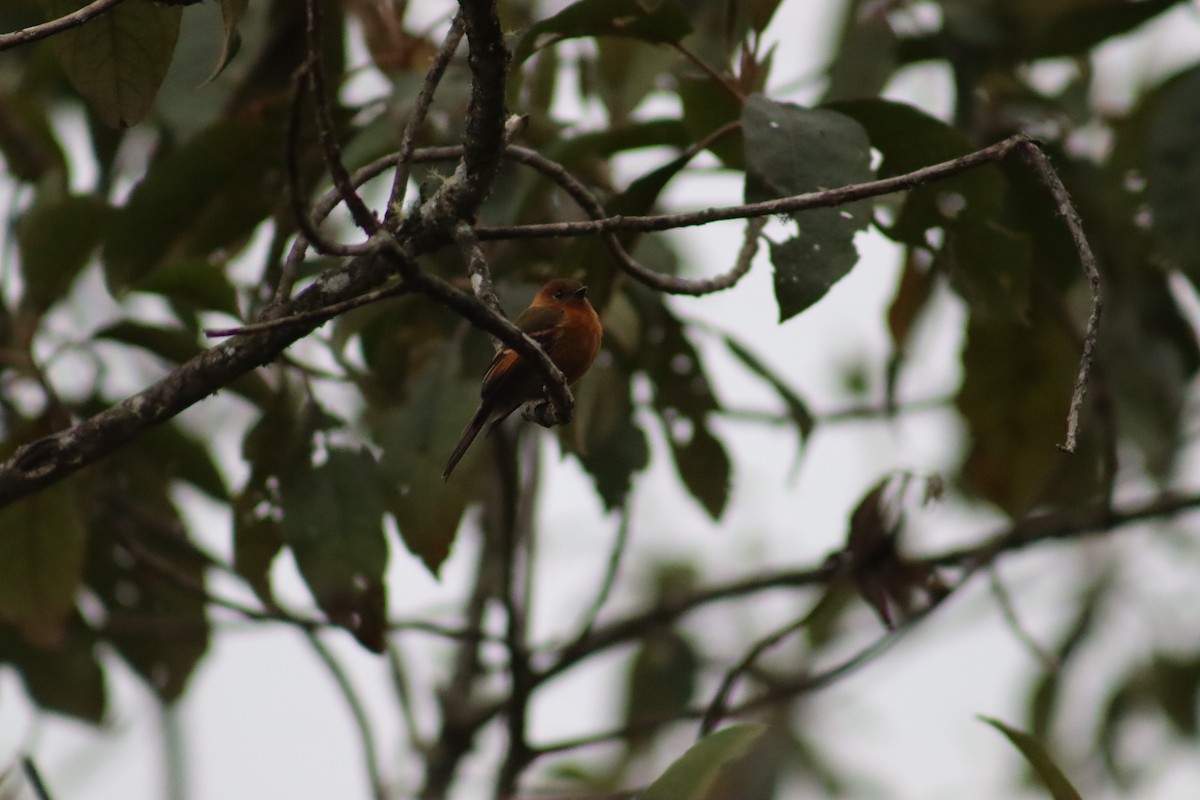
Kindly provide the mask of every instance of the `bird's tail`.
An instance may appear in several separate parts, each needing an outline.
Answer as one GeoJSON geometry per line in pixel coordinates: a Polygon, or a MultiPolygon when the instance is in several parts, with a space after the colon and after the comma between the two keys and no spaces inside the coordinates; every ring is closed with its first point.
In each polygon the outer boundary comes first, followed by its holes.
{"type": "Polygon", "coordinates": [[[484,402],[475,413],[464,429],[458,441],[450,455],[442,474],[443,481],[447,480],[451,473],[487,423],[490,415],[488,405],[484,402]]]}

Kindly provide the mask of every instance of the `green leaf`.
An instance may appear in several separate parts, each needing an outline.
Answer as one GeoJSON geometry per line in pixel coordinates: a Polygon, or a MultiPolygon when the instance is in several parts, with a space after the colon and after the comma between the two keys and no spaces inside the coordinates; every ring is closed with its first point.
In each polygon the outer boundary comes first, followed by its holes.
{"type": "Polygon", "coordinates": [[[678,759],[640,795],[641,800],[704,800],[707,793],[723,770],[733,761],[747,754],[754,743],[766,730],[766,726],[754,723],[745,723],[727,727],[712,733],[700,740],[678,759]]]}
{"type": "MultiPolygon", "coordinates": [[[[941,253],[937,265],[947,271],[954,289],[975,308],[994,313],[1024,314],[1028,303],[1030,259],[1026,238],[1003,227],[1007,183],[998,166],[988,164],[905,193],[895,224],[880,229],[894,241],[941,253]],[[930,243],[930,231],[944,231],[944,243],[940,250],[930,243]]],[[[878,174],[883,179],[962,156],[975,148],[959,131],[907,104],[877,99],[833,103],[829,107],[854,118],[868,131],[872,145],[883,155],[878,174]]]]}
{"type": "Polygon", "coordinates": [[[408,376],[408,398],[403,405],[380,414],[369,422],[375,439],[384,452],[379,468],[387,481],[386,500],[388,509],[394,516],[405,545],[435,576],[450,552],[464,511],[475,493],[473,474],[491,462],[491,449],[496,443],[481,435],[448,481],[441,480],[442,469],[463,428],[478,404],[478,378],[467,378],[460,375],[461,358],[455,346],[442,344],[442,358],[433,358],[417,374],[408,376]]]}
{"type": "Polygon", "coordinates": [[[210,310],[222,312],[237,317],[239,313],[236,292],[221,265],[203,258],[193,257],[170,262],[148,273],[129,287],[133,290],[161,295],[177,306],[193,310],[210,310]]]}
{"type": "Polygon", "coordinates": [[[224,478],[216,465],[214,455],[208,443],[181,428],[178,424],[171,422],[155,426],[139,435],[136,445],[154,458],[162,475],[169,479],[176,479],[189,483],[215,500],[224,502],[230,496],[224,478]]]}
{"type": "Polygon", "coordinates": [[[386,590],[383,578],[389,556],[382,524],[384,505],[378,481],[378,465],[367,451],[329,448],[325,462],[310,469],[298,469],[280,475],[280,490],[283,536],[294,555],[300,571],[317,602],[333,621],[347,628],[368,648],[381,652],[386,622],[386,590]]]}
{"type": "MultiPolygon", "coordinates": [[[[870,165],[870,142],[864,129],[849,116],[823,109],[807,109],[791,104],[778,103],[754,94],[746,102],[742,116],[747,170],[745,189],[746,202],[756,202],[867,181],[875,177],[870,165]]],[[[858,259],[853,237],[870,223],[870,201],[862,201],[828,209],[817,209],[795,215],[801,236],[771,247],[775,273],[775,289],[782,322],[819,300],[832,284],[848,273],[858,259]]]]}
{"type": "Polygon", "coordinates": [[[687,489],[715,519],[721,516],[728,498],[731,464],[722,444],[712,434],[708,425],[709,415],[719,409],[699,353],[688,339],[681,324],[659,297],[639,288],[630,293],[639,318],[640,343],[633,362],[652,382],[654,389],[654,409],[662,422],[677,470],[687,489]]]}
{"type": "Polygon", "coordinates": [[[668,628],[662,628],[646,636],[632,663],[628,677],[624,720],[627,727],[654,726],[676,720],[689,708],[697,683],[700,661],[691,643],[679,633],[668,628]]]}
{"type": "Polygon", "coordinates": [[[104,252],[106,275],[110,289],[116,294],[137,286],[147,273],[174,260],[192,256],[208,259],[217,254],[224,258],[234,254],[279,200],[280,163],[278,130],[268,121],[223,120],[197,135],[178,150],[153,163],[145,178],[135,186],[125,206],[114,216],[104,252]]]}
{"type": "Polygon", "coordinates": [[[47,202],[37,202],[24,213],[17,223],[17,241],[21,256],[21,272],[24,283],[23,305],[28,309],[45,310],[64,297],[100,242],[112,212],[102,198],[91,196],[76,196],[72,195],[47,202]]]}
{"type": "Polygon", "coordinates": [[[893,74],[900,67],[897,52],[897,36],[886,14],[863,8],[872,4],[874,0],[851,0],[843,14],[843,21],[828,69],[828,81],[823,103],[875,96],[882,91],[893,74]]]}
{"type": "Polygon", "coordinates": [[[1152,211],[1152,225],[1166,254],[1189,278],[1194,286],[1200,286],[1200,227],[1195,223],[1200,217],[1200,153],[1195,145],[1200,132],[1200,67],[1196,67],[1172,79],[1158,95],[1146,132],[1144,163],[1146,184],[1145,199],[1152,211]]]}
{"type": "Polygon", "coordinates": [[[598,93],[609,113],[612,127],[622,126],[645,97],[657,88],[662,78],[679,58],[678,54],[666,48],[648,47],[633,39],[608,37],[597,40],[598,56],[595,63],[598,80],[598,93]]]}
{"type": "Polygon", "coordinates": [[[633,484],[634,475],[649,465],[649,447],[645,434],[635,421],[629,374],[613,363],[598,363],[581,382],[575,393],[577,401],[576,414],[576,429],[583,432],[583,443],[577,454],[584,468],[591,474],[597,490],[607,510],[622,507],[633,484]]]}
{"type": "Polygon", "coordinates": [[[989,500],[1016,519],[1028,512],[1032,504],[1053,498],[1063,502],[1080,502],[1093,499],[1098,487],[1099,430],[1084,419],[1079,450],[1069,457],[1054,447],[1064,436],[1066,415],[1079,356],[1078,342],[1055,321],[1053,308],[1031,307],[1032,324],[1001,316],[972,317],[968,323],[966,343],[962,358],[964,377],[955,402],[966,423],[969,446],[960,474],[966,490],[989,500]]]}
{"type": "Polygon", "coordinates": [[[221,51],[213,70],[205,82],[209,82],[216,78],[230,62],[239,49],[241,40],[238,34],[238,26],[246,10],[249,0],[217,0],[222,16],[222,28],[223,34],[221,51]]]}
{"type": "Polygon", "coordinates": [[[69,480],[38,491],[13,503],[0,511],[0,621],[12,625],[32,644],[50,647],[62,640],[68,620],[73,611],[82,573],[86,540],[83,515],[76,492],[75,482],[69,480]]]}
{"type": "MultiPolygon", "coordinates": [[[[706,76],[700,77],[684,74],[677,78],[679,98],[683,105],[683,121],[692,142],[699,142],[726,124],[736,121],[743,115],[743,105],[735,96],[706,76]]],[[[740,170],[746,165],[741,132],[724,137],[709,148],[728,168],[740,170]]]]}
{"type": "Polygon", "coordinates": [[[1082,797],[1054,761],[1041,741],[1027,733],[1011,727],[996,719],[980,715],[979,719],[995,728],[1006,736],[1021,753],[1040,779],[1043,785],[1055,800],[1082,800],[1082,797]]]}
{"type": "MultiPolygon", "coordinates": [[[[55,175],[61,185],[65,185],[68,169],[65,153],[56,137],[45,102],[32,92],[0,87],[0,106],[5,114],[0,120],[0,153],[5,161],[7,172],[13,177],[31,184],[36,184],[46,176],[55,175]]],[[[4,26],[2,30],[15,30],[25,26],[19,24],[15,27],[4,26]]]]}
{"type": "Polygon", "coordinates": [[[1197,701],[1200,694],[1200,655],[1185,659],[1166,655],[1157,655],[1151,665],[1152,691],[1164,716],[1180,735],[1195,739],[1198,733],[1197,716],[1197,701]]]}
{"type": "Polygon", "coordinates": [[[856,262],[858,255],[851,236],[845,236],[846,226],[836,212],[822,209],[805,213],[804,221],[804,235],[781,243],[770,242],[771,261],[775,268],[775,293],[780,311],[780,322],[784,321],[802,312],[821,299],[835,283],[848,274],[856,262]]]}
{"type": "MultiPolygon", "coordinates": [[[[181,10],[147,2],[126,2],[112,8],[81,26],[64,31],[50,38],[64,70],[75,87],[89,102],[103,122],[112,127],[129,127],[138,122],[153,108],[155,97],[170,64],[179,32],[181,10]]],[[[80,0],[44,0],[52,17],[60,17],[75,11],[83,4],[80,0]]]]}
{"type": "Polygon", "coordinates": [[[1128,32],[1180,3],[1184,0],[1142,0],[1138,2],[1124,2],[1115,0],[1107,3],[1088,2],[1062,5],[1066,11],[1059,11],[1057,6],[1029,3],[1022,15],[1022,29],[1012,37],[1022,61],[1084,54],[1102,42],[1128,32]]]}
{"type": "Polygon", "coordinates": [[[667,435],[679,474],[690,494],[697,499],[714,520],[720,520],[728,500],[731,478],[731,462],[721,441],[716,438],[707,427],[696,427],[688,438],[676,435],[668,422],[667,435]]]}
{"type": "Polygon", "coordinates": [[[105,630],[108,640],[163,701],[172,703],[182,695],[200,660],[208,650],[210,630],[205,599],[193,587],[203,587],[207,562],[187,540],[183,522],[169,494],[170,482],[152,453],[136,447],[119,452],[96,483],[88,524],[90,532],[86,576],[88,586],[105,606],[105,630]],[[170,565],[172,578],[166,578],[151,562],[170,565]]]}
{"type": "Polygon", "coordinates": [[[687,12],[674,0],[579,0],[552,17],[540,21],[529,28],[514,48],[513,63],[520,64],[539,49],[569,38],[609,36],[633,38],[655,44],[679,42],[693,30],[687,12]]]}
{"type": "Polygon", "coordinates": [[[30,697],[43,709],[64,714],[95,724],[102,722],[107,706],[107,692],[104,672],[95,649],[96,637],[77,613],[73,613],[63,635],[57,642],[43,646],[32,645],[11,629],[0,624],[0,663],[12,664],[18,671],[30,697]]]}
{"type": "Polygon", "coordinates": [[[277,493],[272,491],[269,476],[261,472],[256,472],[246,487],[232,499],[233,525],[234,568],[266,605],[274,605],[274,596],[270,581],[270,569],[284,545],[281,521],[282,514],[277,493]]]}

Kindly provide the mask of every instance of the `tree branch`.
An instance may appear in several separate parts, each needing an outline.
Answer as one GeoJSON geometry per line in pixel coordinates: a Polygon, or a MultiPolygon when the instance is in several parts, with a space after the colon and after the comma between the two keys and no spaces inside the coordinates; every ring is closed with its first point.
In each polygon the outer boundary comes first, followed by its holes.
{"type": "Polygon", "coordinates": [[[0,51],[47,38],[63,31],[80,26],[115,7],[125,0],[93,0],[95,1],[71,13],[47,22],[6,34],[0,34],[0,51]]]}
{"type": "Polygon", "coordinates": [[[321,17],[320,0],[306,0],[306,42],[308,53],[308,61],[304,72],[313,99],[318,137],[332,181],[348,208],[357,226],[369,237],[379,230],[380,223],[356,192],[342,159],[334,128],[329,102],[330,97],[321,56],[321,17]]]}

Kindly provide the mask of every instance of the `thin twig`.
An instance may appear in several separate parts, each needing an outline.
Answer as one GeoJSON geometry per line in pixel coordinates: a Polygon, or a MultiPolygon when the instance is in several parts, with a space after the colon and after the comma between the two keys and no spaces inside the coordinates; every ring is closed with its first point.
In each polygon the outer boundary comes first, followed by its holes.
{"type": "Polygon", "coordinates": [[[1074,453],[1077,446],[1077,434],[1080,413],[1087,389],[1103,306],[1101,283],[1098,267],[1078,214],[1063,183],[1043,150],[1030,140],[1024,140],[1018,151],[1025,162],[1031,166],[1051,193],[1058,211],[1063,218],[1075,245],[1091,294],[1091,309],[1083,340],[1083,352],[1074,384],[1068,413],[1066,439],[1059,447],[1066,453],[1074,453]]]}
{"type": "MultiPolygon", "coordinates": [[[[364,252],[364,245],[345,245],[327,239],[318,228],[319,222],[306,207],[302,185],[299,149],[303,87],[309,80],[307,74],[313,65],[307,62],[298,72],[294,82],[288,116],[285,156],[290,199],[293,216],[303,239],[303,244],[294,245],[293,252],[300,248],[300,253],[310,245],[321,254],[344,257],[354,256],[364,252]]],[[[297,262],[290,258],[285,264],[284,277],[276,293],[276,300],[281,301],[290,296],[297,262]]],[[[336,186],[334,190],[339,200],[343,197],[340,191],[336,186]]]]}
{"type": "Polygon", "coordinates": [[[351,185],[349,174],[343,162],[332,118],[329,102],[331,96],[327,86],[321,47],[321,13],[320,0],[306,0],[307,21],[306,30],[306,41],[308,53],[308,65],[305,71],[314,105],[318,136],[330,176],[341,197],[345,202],[357,226],[369,237],[375,234],[380,228],[380,223],[351,185]]]}
{"type": "MultiPolygon", "coordinates": [[[[886,633],[853,655],[822,672],[811,675],[804,675],[789,681],[783,681],[729,709],[724,716],[740,716],[824,688],[865,665],[889,649],[900,637],[900,629],[886,633]]],[[[536,747],[538,756],[564,752],[614,741],[623,741],[637,735],[650,733],[666,725],[692,719],[704,719],[711,709],[696,707],[602,732],[550,742],[536,747]]]]}
{"type": "Polygon", "coordinates": [[[735,101],[740,105],[746,101],[745,94],[726,77],[712,67],[695,53],[680,42],[672,42],[670,46],[730,94],[735,101]]]}
{"type": "Polygon", "coordinates": [[[744,656],[732,667],[727,671],[704,714],[699,727],[698,737],[702,737],[713,731],[727,713],[729,699],[738,679],[747,672],[764,653],[775,646],[794,633],[806,627],[811,622],[811,612],[779,628],[761,639],[748,649],[744,656]]]}
{"type": "Polygon", "coordinates": [[[412,291],[403,280],[347,300],[325,307],[283,317],[279,317],[235,327],[203,330],[207,338],[221,338],[246,334],[261,333],[291,326],[307,325],[315,321],[327,320],[351,310],[412,291]]]}
{"type": "Polygon", "coordinates": [[[707,224],[718,221],[797,213],[801,211],[842,205],[859,200],[908,190],[933,182],[945,179],[982,165],[1002,160],[1032,141],[1024,136],[1014,136],[979,150],[950,160],[884,179],[754,203],[711,208],[675,214],[607,217],[593,220],[508,226],[477,226],[476,232],[481,241],[569,237],[621,232],[655,232],[707,224]]]}
{"type": "Polygon", "coordinates": [[[1047,671],[1053,672],[1060,668],[1057,659],[1042,646],[1036,640],[1021,622],[1011,596],[1001,579],[997,565],[993,562],[986,567],[990,589],[1001,611],[1002,618],[1016,637],[1034,656],[1047,671]]]}
{"type": "Polygon", "coordinates": [[[416,716],[405,658],[400,643],[394,636],[386,640],[386,651],[390,681],[398,703],[411,749],[418,752],[424,749],[424,742],[416,716]]]}
{"type": "Polygon", "coordinates": [[[615,536],[609,552],[606,569],[595,598],[591,604],[582,624],[573,641],[578,642],[585,641],[593,630],[604,606],[607,602],[615,585],[622,557],[628,545],[630,526],[630,514],[627,506],[622,506],[619,513],[620,518],[615,536]]]}
{"type": "Polygon", "coordinates": [[[468,273],[475,296],[484,304],[500,315],[504,315],[504,311],[500,303],[491,277],[490,268],[470,225],[464,221],[460,221],[455,227],[454,234],[456,242],[466,257],[468,273]]]}
{"type": "Polygon", "coordinates": [[[47,38],[63,31],[80,26],[120,4],[124,0],[93,0],[95,1],[73,12],[43,23],[6,34],[0,34],[0,51],[47,38]]]}
{"type": "Polygon", "coordinates": [[[345,700],[354,720],[358,733],[366,767],[375,800],[387,800],[388,796],[378,755],[375,737],[363,702],[346,672],[337,659],[315,632],[307,630],[306,638],[313,650],[329,671],[345,700]]]}
{"type": "MultiPolygon", "coordinates": [[[[1112,531],[1146,520],[1164,518],[1200,509],[1200,493],[1182,496],[1165,495],[1143,504],[1122,509],[1112,509],[1104,504],[1047,513],[1021,520],[973,545],[956,548],[913,560],[916,564],[929,567],[960,567],[974,573],[1000,556],[1041,542],[1063,540],[1112,531]]],[[[716,585],[665,601],[656,606],[597,627],[585,641],[569,643],[557,649],[556,659],[539,673],[540,680],[548,680],[598,652],[636,639],[652,628],[668,624],[700,608],[725,599],[752,595],[765,591],[825,585],[837,575],[837,566],[828,563],[818,566],[779,570],[716,585]]]]}
{"type": "Polygon", "coordinates": [[[427,115],[436,90],[464,34],[462,15],[460,11],[452,19],[449,30],[427,72],[402,135],[397,154],[397,166],[384,219],[385,226],[389,226],[398,217],[407,189],[408,182],[411,172],[412,156],[417,134],[427,115]]]}
{"type": "Polygon", "coordinates": [[[26,755],[21,758],[22,769],[34,793],[38,800],[53,800],[42,777],[39,771],[31,757],[26,755]]]}

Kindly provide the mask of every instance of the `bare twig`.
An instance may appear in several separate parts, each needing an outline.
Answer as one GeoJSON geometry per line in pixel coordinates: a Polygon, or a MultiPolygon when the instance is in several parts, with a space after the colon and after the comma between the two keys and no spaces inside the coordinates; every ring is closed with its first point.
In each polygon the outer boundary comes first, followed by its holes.
{"type": "Polygon", "coordinates": [[[1087,389],[1103,306],[1100,276],[1094,255],[1082,227],[1082,223],[1065,187],[1043,150],[1030,140],[1024,140],[1018,151],[1024,161],[1032,167],[1051,194],[1059,213],[1063,218],[1075,245],[1091,294],[1091,309],[1083,339],[1083,352],[1074,384],[1068,413],[1066,439],[1059,447],[1066,453],[1074,453],[1077,446],[1077,433],[1080,412],[1087,389]]]}
{"type": "Polygon", "coordinates": [[[203,330],[207,338],[222,338],[250,334],[255,334],[299,325],[308,326],[314,323],[320,324],[348,311],[409,292],[411,289],[403,280],[356,297],[318,309],[301,313],[228,328],[203,330]]]}
{"type": "Polygon", "coordinates": [[[455,227],[455,239],[466,258],[472,288],[477,299],[498,314],[505,315],[497,296],[487,261],[470,225],[461,220],[455,227]]]}
{"type": "Polygon", "coordinates": [[[22,769],[30,786],[38,800],[53,800],[40,773],[31,757],[27,756],[22,756],[21,761],[22,769]]]}
{"type": "Polygon", "coordinates": [[[417,134],[427,115],[436,89],[461,41],[464,31],[461,12],[454,16],[449,29],[426,75],[401,138],[396,158],[397,167],[384,220],[388,226],[398,217],[407,189],[407,185],[411,172],[412,156],[417,134]]]}
{"type": "Polygon", "coordinates": [[[573,641],[578,642],[586,640],[594,628],[601,612],[608,600],[615,585],[622,557],[627,547],[630,528],[630,514],[627,505],[620,508],[620,518],[615,536],[609,552],[606,569],[595,598],[590,606],[581,626],[573,641]]]}
{"type": "Polygon", "coordinates": [[[989,583],[989,587],[1001,611],[1002,617],[1009,628],[1017,638],[1034,656],[1046,670],[1052,672],[1057,670],[1059,666],[1056,658],[1041,645],[1037,641],[1021,622],[1011,596],[1000,577],[997,565],[993,562],[986,567],[989,583]]]}
{"type": "Polygon", "coordinates": [[[498,596],[506,617],[505,646],[508,657],[509,687],[505,703],[506,733],[506,752],[497,774],[495,796],[499,800],[515,795],[520,775],[534,757],[527,738],[529,703],[535,684],[527,641],[527,611],[530,586],[525,579],[531,569],[532,541],[535,532],[530,516],[522,514],[522,499],[531,498],[536,489],[536,482],[527,478],[523,481],[517,466],[518,459],[510,452],[514,449],[512,438],[501,434],[510,446],[496,449],[497,469],[503,488],[498,492],[496,526],[493,532],[499,547],[501,578],[498,596]]]}
{"type": "MultiPolygon", "coordinates": [[[[316,219],[306,207],[302,185],[299,149],[303,87],[309,80],[307,74],[312,68],[311,62],[305,64],[298,73],[294,83],[288,118],[285,156],[291,208],[302,237],[292,249],[302,257],[309,244],[322,254],[345,257],[357,255],[364,252],[364,245],[345,245],[326,239],[317,226],[327,213],[316,219]]],[[[285,265],[284,276],[276,292],[276,301],[282,301],[290,295],[298,259],[289,258],[285,265]]],[[[343,197],[341,190],[335,186],[334,191],[340,201],[343,197]]]]}
{"type": "Polygon", "coordinates": [[[388,794],[377,752],[376,740],[363,702],[348,675],[332,652],[314,631],[306,631],[306,638],[313,650],[329,671],[344,698],[351,713],[358,733],[366,767],[375,800],[387,800],[388,794]]]}
{"type": "Polygon", "coordinates": [[[307,21],[306,30],[306,42],[308,53],[308,63],[305,72],[314,104],[318,136],[332,181],[346,204],[357,226],[369,237],[380,229],[380,223],[351,185],[349,174],[342,160],[329,104],[330,96],[324,70],[324,62],[321,56],[321,10],[319,0],[306,0],[307,21]]]}
{"type": "MultiPolygon", "coordinates": [[[[1000,556],[1043,542],[1077,538],[1102,532],[1111,532],[1146,520],[1166,518],[1200,508],[1199,493],[1185,496],[1166,495],[1142,504],[1114,510],[1105,503],[1027,517],[975,544],[912,560],[916,564],[931,567],[960,567],[972,574],[1000,556]]],[[[652,628],[669,624],[693,611],[721,600],[752,595],[765,591],[825,585],[837,575],[836,565],[827,563],[820,566],[780,570],[709,587],[665,601],[656,606],[597,627],[585,640],[568,644],[558,649],[555,660],[539,673],[540,680],[550,679],[598,652],[636,639],[652,628]]]]}
{"type": "Polygon", "coordinates": [[[120,4],[124,0],[93,0],[95,1],[75,11],[44,23],[5,34],[0,34],[0,51],[47,38],[63,31],[78,27],[120,4]]]}
{"type": "Polygon", "coordinates": [[[755,663],[767,650],[772,648],[789,636],[807,626],[810,621],[810,613],[783,626],[757,641],[735,665],[727,671],[704,714],[701,720],[698,736],[702,737],[713,731],[727,713],[729,699],[738,679],[753,667],[755,663]]]}
{"type": "Polygon", "coordinates": [[[568,237],[621,232],[655,232],[707,224],[718,221],[797,213],[801,211],[843,205],[857,200],[909,190],[925,184],[942,180],[982,165],[1002,160],[1032,141],[1023,136],[1015,136],[982,149],[950,160],[884,179],[755,203],[711,208],[675,214],[639,216],[616,216],[584,221],[507,226],[477,226],[476,231],[480,241],[568,237]]]}
{"type": "Polygon", "coordinates": [[[745,94],[724,75],[711,66],[690,49],[680,42],[672,42],[670,46],[691,63],[699,69],[712,80],[728,92],[739,105],[745,101],[745,94]]]}

